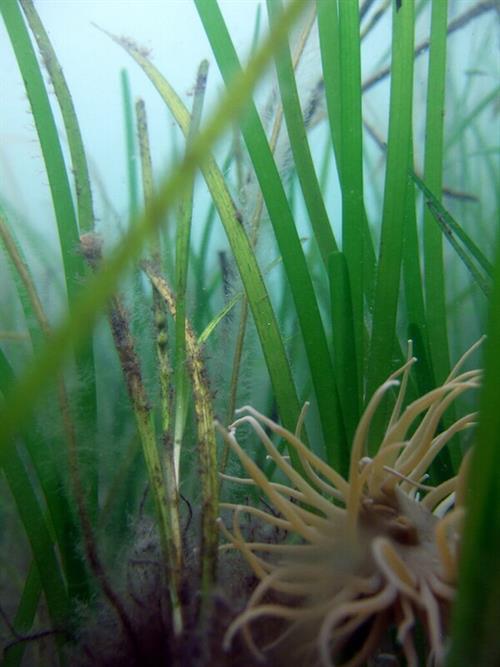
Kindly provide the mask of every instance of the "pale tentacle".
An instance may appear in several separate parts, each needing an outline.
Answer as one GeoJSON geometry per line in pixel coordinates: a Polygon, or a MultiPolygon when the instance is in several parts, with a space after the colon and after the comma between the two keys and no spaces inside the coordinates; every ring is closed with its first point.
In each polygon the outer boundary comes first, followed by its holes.
{"type": "Polygon", "coordinates": [[[359,621],[357,625],[361,625],[368,617],[388,607],[393,602],[397,595],[397,590],[390,583],[378,593],[366,598],[345,603],[333,609],[326,615],[321,627],[318,637],[318,643],[321,658],[325,667],[330,667],[334,665],[331,659],[331,652],[330,639],[335,628],[341,619],[347,616],[353,616],[357,617],[359,621]]]}
{"type": "Polygon", "coordinates": [[[303,477],[294,469],[292,465],[285,461],[262,427],[254,417],[248,415],[236,420],[233,424],[234,428],[238,426],[242,423],[249,423],[253,428],[266,449],[277,465],[290,480],[298,490],[304,494],[305,501],[316,507],[328,516],[337,513],[338,509],[334,506],[305,481],[303,477]]]}
{"type": "Polygon", "coordinates": [[[294,447],[297,452],[306,458],[313,467],[320,472],[337,488],[344,498],[346,498],[349,490],[349,483],[340,475],[302,443],[299,438],[279,425],[260,413],[251,406],[246,405],[236,411],[237,415],[243,412],[247,412],[261,421],[274,432],[285,440],[294,447]]]}

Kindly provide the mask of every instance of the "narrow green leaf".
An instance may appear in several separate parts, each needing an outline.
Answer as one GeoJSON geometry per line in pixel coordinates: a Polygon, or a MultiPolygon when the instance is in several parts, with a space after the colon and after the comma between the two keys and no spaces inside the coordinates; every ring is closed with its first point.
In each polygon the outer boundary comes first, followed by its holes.
{"type": "Polygon", "coordinates": [[[137,164],[138,165],[135,135],[135,130],[134,113],[128,73],[124,68],[120,73],[120,78],[125,128],[126,156],[129,198],[129,214],[131,219],[137,215],[139,208],[139,194],[137,164]]]}
{"type": "MultiPolygon", "coordinates": [[[[414,353],[419,362],[415,365],[415,374],[418,390],[421,396],[436,387],[434,374],[431,363],[421,270],[421,263],[419,238],[417,228],[415,189],[412,181],[408,178],[407,187],[404,222],[403,257],[403,276],[406,305],[407,325],[407,338],[412,341],[414,353]]],[[[441,451],[431,466],[430,474],[437,484],[443,482],[451,476],[452,465],[450,452],[452,448],[448,447],[441,451]]],[[[410,164],[414,161],[411,155],[410,164]]]]}
{"type": "Polygon", "coordinates": [[[343,253],[338,252],[331,255],[329,263],[329,269],[334,360],[334,365],[342,410],[342,415],[346,433],[346,446],[340,453],[342,467],[338,470],[347,477],[348,472],[350,445],[353,441],[360,415],[359,392],[357,385],[357,374],[354,335],[354,325],[351,294],[347,264],[343,253]]]}
{"type": "Polygon", "coordinates": [[[413,51],[414,43],[414,6],[412,2],[403,2],[401,8],[393,8],[393,33],[388,145],[380,249],[376,283],[367,389],[368,399],[390,373],[392,356],[396,345],[396,325],[401,267],[403,234],[408,180],[408,167],[411,154],[412,126],[413,51]]]}
{"type": "MultiPolygon", "coordinates": [[[[406,316],[408,324],[408,338],[412,340],[414,353],[419,362],[415,365],[415,372],[420,394],[424,394],[436,386],[432,372],[428,364],[429,356],[427,326],[421,268],[421,255],[417,225],[415,194],[415,189],[412,182],[408,178],[404,222],[402,269],[406,309],[406,316]]],[[[414,163],[412,158],[409,163],[414,163]]]]}
{"type": "MultiPolygon", "coordinates": [[[[198,332],[205,322],[212,317],[210,306],[209,292],[206,285],[208,280],[207,273],[209,256],[208,251],[216,216],[216,208],[212,198],[207,214],[202,224],[201,239],[199,243],[199,249],[197,254],[191,249],[192,256],[191,261],[196,279],[194,304],[195,302],[195,311],[192,317],[194,330],[198,332]]],[[[223,162],[221,170],[222,174],[228,173],[233,157],[233,150],[231,146],[226,157],[223,162]]]]}
{"type": "MultiPolygon", "coordinates": [[[[180,457],[180,452],[188,410],[189,401],[186,350],[186,297],[193,205],[193,197],[194,181],[181,200],[177,219],[175,269],[176,285],[175,354],[175,416],[174,439],[174,453],[178,475],[180,457]]],[[[205,94],[208,71],[208,61],[204,60],[200,65],[197,73],[193,103],[193,108],[186,139],[186,151],[190,147],[194,138],[199,131],[205,94]]]]}
{"type": "Polygon", "coordinates": [[[353,2],[350,7],[342,6],[342,29],[346,52],[341,46],[339,14],[337,3],[326,0],[316,0],[317,7],[320,48],[328,119],[343,201],[343,249],[350,273],[351,288],[356,290],[358,295],[353,305],[355,340],[355,354],[354,361],[357,372],[358,404],[361,404],[365,375],[366,346],[367,338],[365,330],[365,307],[372,309],[375,278],[375,254],[363,201],[363,187],[361,95],[355,84],[359,79],[360,46],[359,23],[356,18],[357,8],[353,2]],[[354,162],[350,162],[346,176],[342,174],[343,163],[342,158],[345,149],[350,161],[354,155],[354,162]],[[342,132],[342,122],[351,128],[349,136],[342,132]],[[353,227],[346,216],[351,216],[353,227]],[[344,95],[343,86],[348,90],[344,95]]]}
{"type": "Polygon", "coordinates": [[[339,22],[338,18],[337,3],[326,0],[316,0],[319,38],[322,67],[325,90],[326,103],[333,149],[337,164],[337,169],[340,174],[342,145],[341,138],[341,103],[340,88],[341,84],[340,61],[341,56],[340,49],[339,22]]]}
{"type": "MultiPolygon", "coordinates": [[[[431,27],[427,97],[425,155],[424,164],[424,181],[439,200],[442,194],[443,142],[443,127],[445,96],[446,50],[446,38],[448,1],[432,3],[431,27]]],[[[450,368],[446,311],[446,293],[443,254],[442,234],[432,218],[431,212],[426,208],[424,212],[423,232],[424,246],[424,276],[426,311],[430,351],[436,382],[441,383],[449,373],[450,368]]]]}
{"type": "Polygon", "coordinates": [[[345,0],[338,4],[340,64],[340,88],[339,92],[341,101],[340,118],[340,177],[342,196],[342,249],[348,266],[352,300],[358,385],[360,392],[362,387],[362,361],[364,357],[364,287],[365,255],[363,222],[364,218],[363,189],[363,156],[361,93],[361,60],[360,47],[359,4],[358,0],[345,0]]]}
{"type": "Polygon", "coordinates": [[[426,204],[434,218],[439,224],[443,233],[450,241],[456,236],[466,248],[468,252],[466,264],[473,264],[473,257],[487,274],[489,278],[492,278],[493,266],[486,257],[479,247],[474,242],[462,227],[444,207],[436,196],[416,174],[412,171],[412,177],[415,182],[424,195],[426,204]]]}
{"type": "MultiPolygon", "coordinates": [[[[306,128],[299,98],[289,46],[285,44],[284,48],[275,57],[280,92],[288,135],[296,169],[309,217],[323,262],[326,270],[329,255],[338,250],[326,209],[325,203],[321,192],[307,138],[306,128]]],[[[282,11],[281,0],[267,0],[268,12],[272,22],[278,20],[282,11]]]]}

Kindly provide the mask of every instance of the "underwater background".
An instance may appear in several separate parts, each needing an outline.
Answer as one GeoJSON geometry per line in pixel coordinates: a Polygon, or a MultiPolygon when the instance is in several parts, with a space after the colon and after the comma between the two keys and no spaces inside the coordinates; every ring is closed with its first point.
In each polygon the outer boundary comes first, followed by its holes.
{"type": "MultiPolygon", "coordinates": [[[[500,613],[500,527],[498,373],[500,369],[499,156],[499,6],[494,0],[384,0],[115,2],[0,0],[0,51],[2,98],[0,113],[0,409],[0,645],[3,665],[256,664],[267,649],[269,664],[319,664],[496,664],[500,651],[493,624],[500,613]],[[340,609],[331,592],[331,614],[318,611],[324,630],[320,638],[297,616],[302,654],[286,634],[288,616],[323,608],[308,589],[295,592],[279,565],[323,527],[313,515],[351,520],[359,486],[359,526],[371,502],[423,530],[398,493],[432,510],[433,561],[454,562],[431,604],[422,579],[410,593],[404,582],[421,566],[395,547],[394,527],[324,547],[343,562],[346,544],[369,545],[368,561],[382,562],[379,581],[393,582],[399,596],[377,612],[388,624],[379,629],[373,615],[340,609]],[[410,452],[425,430],[417,465],[380,452],[398,442],[410,452]],[[387,487],[399,484],[389,503],[387,487]],[[452,370],[469,348],[463,367],[452,370]]],[[[351,604],[372,605],[369,593],[353,593],[351,604]]],[[[347,576],[331,586],[348,596],[347,576]]]]}

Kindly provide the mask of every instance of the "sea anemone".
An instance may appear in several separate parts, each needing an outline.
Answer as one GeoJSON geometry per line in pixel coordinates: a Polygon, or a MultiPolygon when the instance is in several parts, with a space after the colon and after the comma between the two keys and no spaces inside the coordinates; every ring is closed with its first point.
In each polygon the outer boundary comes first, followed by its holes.
{"type": "Polygon", "coordinates": [[[442,666],[445,656],[449,613],[456,589],[467,454],[457,475],[435,486],[424,484],[431,463],[455,434],[475,424],[476,413],[467,414],[443,429],[443,415],[455,398],[480,384],[480,370],[461,371],[464,362],[480,341],[462,357],[444,383],[403,408],[410,369],[415,361],[409,348],[408,361],[374,392],[358,425],[352,445],[349,473],[347,480],[316,455],[299,438],[305,411],[301,415],[294,434],[247,405],[238,411],[241,416],[227,429],[217,426],[228,446],[236,453],[250,478],[242,479],[223,475],[227,479],[257,486],[267,497],[265,509],[228,503],[221,506],[233,512],[232,532],[220,521],[221,529],[229,542],[221,548],[236,548],[241,552],[257,577],[257,584],[244,609],[231,623],[224,638],[227,649],[239,631],[258,661],[285,652],[288,661],[295,656],[297,664],[354,667],[385,650],[403,652],[409,667],[418,666],[420,652],[425,645],[428,665],[442,666]],[[249,423],[288,483],[271,482],[236,440],[236,430],[249,423]],[[399,387],[390,420],[374,457],[366,456],[370,425],[383,397],[394,387],[399,387]],[[275,529],[284,529],[287,538],[280,542],[246,541],[240,522],[241,513],[247,513],[275,529]],[[292,465],[286,455],[280,453],[267,433],[271,432],[282,438],[301,463],[301,471],[292,465]],[[264,645],[255,637],[265,618],[268,636],[270,627],[277,628],[271,642],[264,645]],[[280,620],[271,626],[267,622],[273,617],[280,620]]]}

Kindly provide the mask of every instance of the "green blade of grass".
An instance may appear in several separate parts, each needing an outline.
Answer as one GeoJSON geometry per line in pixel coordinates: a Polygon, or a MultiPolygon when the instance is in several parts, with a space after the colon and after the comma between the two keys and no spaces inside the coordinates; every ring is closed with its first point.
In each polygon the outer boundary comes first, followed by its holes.
{"type": "MultiPolygon", "coordinates": [[[[412,182],[408,179],[404,223],[403,256],[402,274],[403,278],[406,310],[406,316],[408,323],[408,338],[413,340],[413,347],[415,355],[419,361],[415,366],[415,374],[420,392],[422,395],[431,390],[436,385],[429,363],[429,354],[424,295],[421,268],[421,256],[418,231],[415,196],[415,190],[412,182]]],[[[413,163],[412,156],[409,163],[413,163]]]]}
{"type": "MultiPolygon", "coordinates": [[[[405,209],[402,269],[406,306],[407,324],[407,338],[413,342],[413,351],[418,360],[415,370],[415,374],[418,390],[421,396],[436,387],[434,374],[431,363],[422,279],[420,250],[417,224],[415,190],[412,180],[408,178],[405,209]]],[[[452,474],[452,465],[450,452],[452,448],[448,447],[441,451],[431,466],[430,473],[437,484],[443,482],[452,474]]],[[[414,162],[411,156],[410,163],[414,162]]]]}
{"type": "Polygon", "coordinates": [[[439,225],[441,230],[456,253],[461,260],[473,279],[485,296],[489,296],[490,287],[489,283],[470,259],[470,257],[467,253],[457,241],[455,237],[439,212],[435,208],[433,205],[428,203],[428,206],[439,225]]]}
{"type": "Polygon", "coordinates": [[[364,278],[365,256],[363,222],[364,217],[363,188],[361,87],[361,62],[358,0],[346,0],[338,4],[340,64],[340,88],[339,92],[341,100],[340,117],[340,178],[342,194],[342,249],[348,266],[352,300],[358,385],[360,392],[362,387],[362,361],[364,357],[364,278]]]}
{"type": "MultiPolygon", "coordinates": [[[[448,1],[432,3],[428,85],[427,92],[426,130],[424,169],[424,180],[439,200],[442,194],[443,143],[443,130],[446,62],[446,38],[448,1]]],[[[426,207],[424,214],[423,230],[424,260],[424,276],[426,311],[428,327],[429,344],[436,382],[441,383],[447,377],[450,367],[447,329],[445,279],[443,258],[442,235],[430,212],[426,207]]]]}
{"type": "Polygon", "coordinates": [[[390,373],[392,356],[396,345],[396,324],[401,266],[404,221],[408,180],[408,169],[411,152],[412,126],[413,53],[414,39],[414,6],[412,2],[403,2],[399,9],[394,7],[393,18],[392,67],[389,118],[388,150],[385,182],[380,251],[377,274],[367,388],[368,398],[390,373]]]}
{"type": "Polygon", "coordinates": [[[426,204],[434,218],[439,224],[443,233],[450,239],[454,235],[458,238],[468,251],[467,260],[467,265],[473,264],[473,258],[480,265],[490,279],[492,278],[493,270],[493,266],[486,257],[479,247],[474,242],[462,227],[444,207],[436,196],[416,174],[412,172],[412,177],[418,187],[424,195],[426,204]]]}
{"type": "MultiPolygon", "coordinates": [[[[309,217],[325,268],[327,268],[329,255],[338,250],[319,185],[308,142],[305,125],[295,79],[293,63],[288,43],[275,57],[279,86],[288,135],[296,169],[309,217]]],[[[268,12],[272,22],[278,20],[282,10],[281,0],[267,0],[268,12]]]]}
{"type": "MultiPolygon", "coordinates": [[[[196,274],[195,298],[196,310],[193,317],[193,325],[196,331],[199,331],[203,322],[210,318],[212,314],[209,309],[210,301],[207,297],[206,289],[207,277],[208,251],[216,216],[216,208],[213,198],[210,203],[208,211],[202,225],[202,230],[198,253],[195,255],[191,249],[192,255],[191,260],[195,276],[196,274]]],[[[233,157],[233,151],[231,147],[222,165],[221,171],[225,175],[229,170],[233,157]]]]}
{"type": "MultiPolygon", "coordinates": [[[[347,211],[361,202],[362,215],[360,219],[354,218],[355,229],[346,229],[347,236],[352,240],[362,235],[362,245],[354,245],[353,260],[359,263],[361,257],[362,267],[362,275],[358,273],[349,279],[357,281],[356,290],[363,293],[371,310],[373,303],[373,289],[375,278],[375,254],[363,201],[362,139],[361,128],[361,95],[356,89],[355,81],[359,78],[360,45],[359,22],[356,18],[357,9],[354,3],[350,7],[339,5],[342,9],[342,30],[347,51],[340,47],[340,25],[337,4],[328,0],[316,0],[321,59],[327,111],[331,137],[340,181],[343,199],[349,199],[347,211]],[[355,164],[351,164],[347,174],[348,182],[344,183],[342,173],[342,153],[344,144],[348,144],[346,149],[355,156],[355,164]],[[344,121],[350,129],[350,137],[346,136],[341,129],[344,121]],[[343,85],[348,90],[345,96],[341,89],[343,85]],[[354,192],[348,193],[351,186],[356,188],[354,192]]],[[[356,349],[357,354],[356,363],[358,374],[358,405],[362,403],[363,369],[366,354],[365,345],[363,300],[359,296],[356,313],[358,319],[355,328],[357,338],[356,349]]],[[[343,216],[346,211],[343,202],[343,216]]]]}
{"type": "MultiPolygon", "coordinates": [[[[175,416],[174,439],[174,454],[177,476],[179,475],[180,453],[186,419],[189,405],[188,384],[188,377],[186,371],[186,297],[192,218],[194,186],[194,182],[180,202],[176,235],[176,254],[175,261],[176,293],[175,348],[175,416]]],[[[205,94],[208,71],[208,63],[205,59],[199,66],[196,80],[192,113],[186,140],[186,149],[188,149],[199,130],[205,94]]]]}
{"type": "MultiPolygon", "coordinates": [[[[129,221],[134,220],[138,214],[139,210],[139,180],[138,169],[139,159],[137,142],[135,130],[136,125],[135,111],[133,103],[129,77],[126,69],[122,69],[120,73],[120,79],[125,136],[125,155],[128,185],[129,207],[128,209],[129,221]]],[[[136,303],[144,300],[144,289],[139,270],[134,270],[132,279],[133,285],[134,300],[136,303]]],[[[139,339],[143,337],[144,333],[142,320],[135,318],[132,322],[132,327],[134,335],[139,339]]]]}
{"type": "MultiPolygon", "coordinates": [[[[358,396],[357,375],[354,336],[354,326],[351,295],[347,265],[343,253],[338,252],[330,256],[329,265],[334,361],[335,370],[342,409],[343,421],[345,425],[347,443],[352,443],[359,418],[359,403],[352,398],[358,396]]],[[[349,445],[340,451],[341,461],[340,473],[347,477],[349,462],[349,445]]]]}
{"type": "Polygon", "coordinates": [[[129,196],[129,214],[132,218],[137,215],[139,208],[139,192],[137,166],[138,162],[134,128],[134,113],[128,73],[125,69],[121,69],[120,75],[125,129],[126,155],[127,172],[129,196]]]}
{"type": "Polygon", "coordinates": [[[319,180],[322,196],[325,197],[326,195],[326,189],[329,185],[329,176],[331,168],[332,158],[334,154],[332,150],[332,147],[329,143],[325,142],[321,163],[319,180]]]}
{"type": "Polygon", "coordinates": [[[458,597],[453,617],[453,640],[447,667],[467,667],[471,665],[494,667],[500,663],[500,643],[498,639],[498,620],[500,616],[500,572],[498,561],[500,550],[500,462],[500,412],[498,408],[498,379],[500,375],[500,238],[497,233],[498,240],[494,276],[494,283],[489,310],[488,336],[485,345],[484,358],[485,378],[480,400],[480,415],[477,437],[470,468],[470,481],[467,499],[467,513],[461,554],[458,597]]]}
{"type": "MultiPolygon", "coordinates": [[[[33,363],[9,390],[0,409],[0,422],[2,426],[0,433],[0,465],[14,453],[13,438],[26,417],[33,411],[35,403],[43,392],[48,380],[59,373],[73,348],[80,346],[90,334],[95,323],[110,296],[115,290],[120,277],[131,262],[138,258],[143,246],[158,228],[167,212],[189,184],[198,165],[202,164],[215,142],[233,119],[241,112],[257,81],[301,10],[301,0],[293,0],[287,8],[279,25],[275,27],[240,76],[236,77],[218,105],[210,120],[194,141],[191,148],[175,171],[165,179],[153,201],[142,216],[133,224],[100,270],[91,278],[82,290],[72,312],[53,333],[33,363]]],[[[8,4],[4,0],[1,5],[2,9],[8,4]]]]}
{"type": "Polygon", "coordinates": [[[62,70],[47,33],[34,6],[32,0],[19,0],[28,21],[30,28],[40,50],[44,64],[48,71],[61,112],[68,141],[75,184],[75,189],[78,212],[78,220],[80,232],[84,233],[92,231],[94,224],[93,204],[89,173],[82,137],[71,95],[62,70]]]}
{"type": "MultiPolygon", "coordinates": [[[[279,173],[269,146],[265,132],[254,104],[249,103],[241,123],[241,129],[271,221],[293,297],[296,311],[305,347],[318,406],[326,451],[335,459],[337,444],[344,439],[343,425],[339,423],[337,410],[332,410],[332,401],[338,401],[331,360],[317,301],[309,271],[279,173]]],[[[216,0],[194,0],[226,85],[230,85],[240,70],[238,57],[216,0]]],[[[330,463],[336,462],[330,458],[330,463]]]]}
{"type": "Polygon", "coordinates": [[[321,59],[329,124],[333,147],[339,173],[341,168],[341,152],[342,148],[340,123],[341,115],[341,97],[339,93],[341,76],[340,71],[340,42],[337,3],[326,0],[316,0],[321,59]]]}

